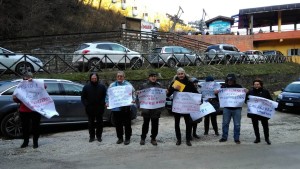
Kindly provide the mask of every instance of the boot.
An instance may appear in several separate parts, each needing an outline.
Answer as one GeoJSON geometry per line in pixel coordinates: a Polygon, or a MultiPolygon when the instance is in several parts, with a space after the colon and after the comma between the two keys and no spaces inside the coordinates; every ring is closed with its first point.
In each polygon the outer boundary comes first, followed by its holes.
{"type": "Polygon", "coordinates": [[[255,144],[256,142],[256,144],[260,142],[260,138],[256,138],[254,142],[255,144]]]}
{"type": "Polygon", "coordinates": [[[33,140],[33,147],[34,149],[38,148],[38,140],[39,139],[35,138],[33,140]]]}
{"type": "Polygon", "coordinates": [[[24,148],[28,146],[29,140],[28,139],[24,139],[24,140],[20,148],[24,148]]]}

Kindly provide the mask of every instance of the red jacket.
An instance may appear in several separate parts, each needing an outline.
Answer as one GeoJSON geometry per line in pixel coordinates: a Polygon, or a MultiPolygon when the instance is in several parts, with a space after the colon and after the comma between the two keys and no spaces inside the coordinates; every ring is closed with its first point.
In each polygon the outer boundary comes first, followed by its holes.
{"type": "Polygon", "coordinates": [[[30,109],[17,98],[13,98],[13,99],[16,103],[20,103],[19,113],[20,112],[32,112],[32,110],[30,109]]]}

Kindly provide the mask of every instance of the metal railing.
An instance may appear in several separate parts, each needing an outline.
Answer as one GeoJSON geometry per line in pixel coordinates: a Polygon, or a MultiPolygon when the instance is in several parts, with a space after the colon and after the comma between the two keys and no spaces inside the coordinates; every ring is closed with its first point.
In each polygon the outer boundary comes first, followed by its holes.
{"type": "Polygon", "coordinates": [[[36,72],[43,72],[48,74],[72,72],[76,72],[87,71],[91,72],[98,71],[121,70],[136,69],[149,69],[166,67],[170,67],[172,68],[182,66],[196,66],[218,64],[228,65],[239,64],[252,64],[275,63],[282,63],[291,61],[290,57],[282,56],[266,56],[262,59],[252,58],[247,55],[245,56],[231,56],[219,58],[217,55],[211,56],[206,56],[202,54],[189,54],[171,53],[167,54],[143,53],[139,55],[135,54],[103,54],[99,55],[87,54],[80,54],[60,53],[58,54],[24,54],[20,59],[8,64],[4,59],[0,60],[0,77],[4,75],[13,73],[17,76],[22,76],[23,73],[27,71],[36,72]],[[29,55],[33,55],[41,60],[43,64],[34,62],[36,61],[29,57],[29,55]]]}

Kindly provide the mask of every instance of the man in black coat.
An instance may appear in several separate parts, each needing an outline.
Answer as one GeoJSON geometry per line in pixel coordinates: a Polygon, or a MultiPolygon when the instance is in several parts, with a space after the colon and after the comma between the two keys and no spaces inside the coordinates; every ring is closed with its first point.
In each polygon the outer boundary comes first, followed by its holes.
{"type": "Polygon", "coordinates": [[[103,124],[103,115],[105,108],[106,87],[103,85],[99,83],[99,78],[98,74],[94,73],[91,73],[89,77],[90,82],[83,87],[81,98],[81,102],[84,104],[86,112],[88,116],[89,135],[90,137],[89,142],[93,142],[95,139],[95,134],[99,142],[103,141],[102,140],[103,124]],[[96,133],[95,131],[96,128],[96,133]]]}

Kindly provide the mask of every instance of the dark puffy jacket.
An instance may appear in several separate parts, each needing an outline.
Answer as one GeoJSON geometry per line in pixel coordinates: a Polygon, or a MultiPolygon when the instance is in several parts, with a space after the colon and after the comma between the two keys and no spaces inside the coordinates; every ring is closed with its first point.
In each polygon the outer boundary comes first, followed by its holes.
{"type": "MultiPolygon", "coordinates": [[[[248,96],[250,95],[264,98],[271,100],[273,100],[268,90],[267,90],[263,88],[258,89],[252,88],[249,92],[247,96],[247,100],[248,100],[248,96]]],[[[261,116],[254,114],[249,113],[248,112],[247,117],[251,118],[255,118],[259,120],[268,119],[269,119],[269,118],[261,116]]]]}
{"type": "MultiPolygon", "coordinates": [[[[155,109],[141,109],[141,114],[143,117],[158,118],[160,117],[161,113],[164,108],[159,108],[155,109]]],[[[150,88],[156,87],[157,88],[161,88],[161,84],[157,82],[153,82],[149,81],[148,82],[143,84],[140,88],[140,90],[150,88]]]]}
{"type": "Polygon", "coordinates": [[[95,84],[90,82],[83,87],[81,98],[81,102],[83,103],[86,108],[86,109],[88,112],[93,111],[100,112],[104,110],[105,106],[106,88],[105,86],[99,83],[97,83],[95,84]]]}

